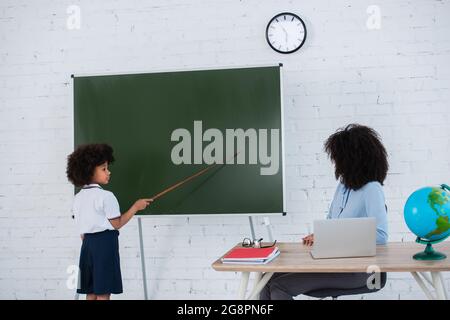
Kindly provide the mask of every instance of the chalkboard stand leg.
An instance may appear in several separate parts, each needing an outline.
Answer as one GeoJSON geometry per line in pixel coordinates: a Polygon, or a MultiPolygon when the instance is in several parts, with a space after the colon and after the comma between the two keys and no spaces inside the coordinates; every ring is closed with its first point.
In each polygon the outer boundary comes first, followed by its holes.
{"type": "MultiPolygon", "coordinates": [[[[264,225],[266,226],[268,234],[268,240],[271,242],[273,242],[273,236],[270,222],[269,217],[264,217],[264,225]]],[[[256,239],[256,238],[253,221],[252,216],[249,216],[249,222],[251,231],[252,239],[256,239]]]]}
{"type": "Polygon", "coordinates": [[[247,217],[249,218],[249,222],[250,226],[252,239],[256,239],[254,228],[252,216],[247,217]]]}
{"type": "Polygon", "coordinates": [[[267,239],[271,242],[275,241],[273,240],[273,236],[270,222],[269,217],[264,217],[264,225],[266,226],[268,234],[269,239],[267,239]]]}
{"type": "Polygon", "coordinates": [[[142,225],[141,219],[142,218],[138,217],[138,226],[140,245],[140,254],[141,258],[142,274],[143,280],[144,296],[144,300],[148,300],[147,282],[146,277],[145,257],[144,252],[143,240],[142,225]]]}

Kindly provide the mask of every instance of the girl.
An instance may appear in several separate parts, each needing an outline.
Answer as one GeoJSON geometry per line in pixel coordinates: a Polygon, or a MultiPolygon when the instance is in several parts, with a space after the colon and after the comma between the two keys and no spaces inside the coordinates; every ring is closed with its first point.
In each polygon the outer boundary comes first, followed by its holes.
{"type": "Polygon", "coordinates": [[[111,174],[108,167],[114,160],[112,147],[106,144],[89,144],[79,146],[73,153],[69,155],[66,173],[69,181],[77,187],[83,188],[75,195],[72,210],[78,226],[82,240],[79,267],[80,268],[78,293],[86,294],[86,300],[110,300],[110,294],[118,294],[123,292],[120,265],[118,237],[120,228],[124,226],[137,212],[146,208],[154,200],[150,199],[139,199],[125,213],[121,214],[118,201],[112,192],[103,189],[101,185],[108,184],[111,174]]]}

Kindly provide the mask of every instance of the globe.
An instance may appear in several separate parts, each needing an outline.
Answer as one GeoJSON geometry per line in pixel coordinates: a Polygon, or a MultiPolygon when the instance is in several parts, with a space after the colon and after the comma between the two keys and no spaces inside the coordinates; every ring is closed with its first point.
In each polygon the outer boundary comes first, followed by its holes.
{"type": "Polygon", "coordinates": [[[444,240],[450,236],[450,223],[449,219],[450,213],[450,187],[444,184],[439,186],[421,188],[413,192],[408,198],[404,207],[404,218],[408,227],[417,237],[417,242],[427,245],[425,251],[415,255],[414,258],[420,260],[430,260],[443,259],[446,257],[444,254],[434,251],[431,245],[444,240]]]}

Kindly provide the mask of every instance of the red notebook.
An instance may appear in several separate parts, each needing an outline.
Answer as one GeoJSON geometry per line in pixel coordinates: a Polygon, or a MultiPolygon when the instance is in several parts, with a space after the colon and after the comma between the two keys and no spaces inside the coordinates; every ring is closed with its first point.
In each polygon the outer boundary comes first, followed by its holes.
{"type": "Polygon", "coordinates": [[[271,247],[269,248],[237,248],[233,249],[224,256],[221,260],[261,260],[268,259],[271,255],[279,249],[276,247],[271,247]]]}

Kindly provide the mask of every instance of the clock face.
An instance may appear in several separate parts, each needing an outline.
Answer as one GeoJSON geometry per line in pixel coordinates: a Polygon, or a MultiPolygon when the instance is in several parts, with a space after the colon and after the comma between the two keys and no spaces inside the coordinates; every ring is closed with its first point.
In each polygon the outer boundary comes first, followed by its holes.
{"type": "Polygon", "coordinates": [[[304,44],[306,37],[306,28],[304,23],[300,17],[292,13],[280,13],[271,19],[266,28],[266,39],[270,46],[276,51],[280,53],[291,53],[296,51],[304,44]]]}

